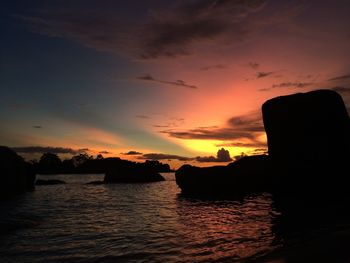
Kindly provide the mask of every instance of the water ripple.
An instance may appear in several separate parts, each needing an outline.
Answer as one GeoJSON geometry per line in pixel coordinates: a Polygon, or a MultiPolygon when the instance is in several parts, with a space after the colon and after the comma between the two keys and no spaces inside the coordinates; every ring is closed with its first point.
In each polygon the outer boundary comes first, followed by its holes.
{"type": "Polygon", "coordinates": [[[233,201],[206,201],[181,197],[171,173],[167,181],[150,184],[84,185],[88,181],[100,180],[101,175],[62,175],[54,177],[67,181],[66,185],[39,186],[34,193],[29,193],[15,200],[0,203],[5,213],[0,216],[1,235],[0,244],[1,262],[238,262],[261,255],[274,249],[273,241],[274,236],[270,229],[273,211],[271,207],[271,199],[267,194],[248,198],[241,202],[233,201]]]}

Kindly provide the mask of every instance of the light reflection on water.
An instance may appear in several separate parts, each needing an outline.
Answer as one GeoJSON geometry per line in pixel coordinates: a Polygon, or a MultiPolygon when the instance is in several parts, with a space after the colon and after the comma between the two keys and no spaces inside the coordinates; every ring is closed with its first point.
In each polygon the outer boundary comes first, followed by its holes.
{"type": "Polygon", "coordinates": [[[198,200],[181,197],[180,192],[174,180],[174,174],[166,174],[167,181],[157,183],[143,184],[86,185],[85,182],[103,179],[101,175],[67,175],[51,176],[69,182],[65,185],[37,186],[36,192],[28,193],[11,201],[0,203],[5,213],[0,216],[2,228],[14,228],[1,234],[0,243],[1,262],[215,262],[238,262],[261,255],[273,249],[272,242],[274,238],[271,228],[271,198],[267,195],[248,198],[241,202],[229,201],[198,200]]]}

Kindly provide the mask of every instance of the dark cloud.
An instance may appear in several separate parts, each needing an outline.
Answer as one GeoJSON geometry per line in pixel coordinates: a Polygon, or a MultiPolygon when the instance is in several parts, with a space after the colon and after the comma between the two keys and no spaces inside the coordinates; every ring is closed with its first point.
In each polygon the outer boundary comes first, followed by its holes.
{"type": "Polygon", "coordinates": [[[252,151],[254,155],[255,154],[268,154],[268,149],[266,148],[259,148],[255,149],[252,151]]]}
{"type": "Polygon", "coordinates": [[[227,142],[215,145],[218,147],[241,147],[252,148],[261,147],[265,147],[267,146],[265,142],[263,142],[255,140],[251,140],[248,142],[239,142],[241,141],[233,142],[227,142]]]}
{"type": "Polygon", "coordinates": [[[256,77],[259,78],[264,78],[270,76],[276,72],[257,72],[256,77]]]}
{"type": "Polygon", "coordinates": [[[39,125],[33,125],[32,127],[36,129],[41,129],[43,127],[39,125]]]}
{"type": "Polygon", "coordinates": [[[215,125],[211,126],[202,126],[196,128],[198,129],[215,129],[219,127],[215,125]]]}
{"type": "MultiPolygon", "coordinates": [[[[133,55],[145,59],[153,59],[163,57],[174,57],[189,54],[197,50],[196,45],[202,46],[212,44],[226,46],[230,44],[239,43],[248,39],[254,34],[263,30],[267,27],[281,25],[285,26],[290,19],[298,14],[296,5],[290,6],[282,5],[277,8],[271,8],[267,10],[267,0],[208,0],[174,1],[167,7],[159,8],[160,5],[149,6],[148,16],[131,16],[131,10],[126,8],[126,4],[119,1],[107,1],[97,7],[80,0],[75,0],[58,5],[42,2],[42,7],[23,14],[15,15],[16,18],[21,20],[34,32],[53,37],[62,37],[72,39],[96,50],[133,55]]],[[[140,3],[134,2],[135,6],[140,3]]]]}
{"type": "Polygon", "coordinates": [[[137,115],[134,117],[141,119],[150,119],[150,116],[144,115],[137,115]]]}
{"type": "Polygon", "coordinates": [[[111,154],[111,152],[107,151],[100,151],[99,154],[111,154]]]}
{"type": "Polygon", "coordinates": [[[264,88],[259,90],[262,91],[267,91],[272,89],[281,88],[302,88],[310,86],[314,84],[313,82],[281,82],[283,83],[274,84],[269,88],[264,88]]]}
{"type": "Polygon", "coordinates": [[[199,156],[194,158],[170,154],[156,153],[152,153],[144,154],[137,159],[157,160],[172,160],[187,161],[208,162],[229,162],[233,160],[230,156],[229,151],[222,148],[217,152],[217,156],[215,158],[214,156],[202,157],[199,156]]]}
{"type": "Polygon", "coordinates": [[[328,81],[338,81],[349,80],[350,78],[350,74],[345,75],[339,76],[338,76],[328,79],[328,81]]]}
{"type": "Polygon", "coordinates": [[[26,147],[14,147],[12,148],[15,152],[20,153],[45,153],[64,154],[73,154],[71,155],[87,152],[85,151],[89,151],[90,150],[86,148],[82,149],[77,149],[58,147],[50,147],[32,146],[28,146],[26,147]]]}
{"type": "Polygon", "coordinates": [[[136,78],[139,80],[155,82],[165,84],[171,85],[184,87],[193,89],[197,89],[198,87],[196,86],[187,84],[186,82],[182,80],[170,81],[156,79],[150,75],[149,74],[145,74],[147,75],[144,75],[136,78]]]}
{"type": "Polygon", "coordinates": [[[210,139],[215,140],[231,140],[245,138],[253,139],[254,135],[249,132],[241,131],[231,128],[220,128],[216,129],[192,129],[184,131],[164,130],[159,132],[169,135],[171,137],[182,139],[202,139],[206,140],[210,139]]]}
{"type": "Polygon", "coordinates": [[[254,112],[245,115],[239,116],[234,117],[228,120],[226,126],[217,128],[209,127],[205,127],[192,129],[183,131],[171,130],[164,130],[160,132],[167,134],[171,137],[183,139],[209,139],[227,141],[235,140],[240,139],[244,139],[255,140],[256,136],[265,130],[264,129],[260,112],[254,112]]]}
{"type": "Polygon", "coordinates": [[[220,148],[222,149],[218,150],[217,155],[216,157],[212,156],[204,157],[196,157],[196,161],[199,162],[228,162],[232,161],[232,157],[231,159],[230,155],[229,151],[224,149],[225,148],[220,148]]]}
{"type": "Polygon", "coordinates": [[[169,124],[165,125],[153,125],[153,127],[158,128],[168,128],[172,126],[169,124]]]}
{"type": "Polygon", "coordinates": [[[122,153],[120,154],[127,155],[142,155],[142,153],[141,152],[133,151],[128,151],[130,152],[122,153]]]}
{"type": "Polygon", "coordinates": [[[259,67],[261,65],[255,62],[249,62],[248,66],[255,70],[257,70],[259,67]]]}
{"type": "Polygon", "coordinates": [[[303,88],[311,85],[315,83],[309,82],[282,82],[284,83],[274,84],[273,83],[272,88],[288,88],[290,87],[303,88]]]}
{"type": "Polygon", "coordinates": [[[176,117],[170,117],[169,119],[173,121],[179,122],[183,122],[186,120],[184,118],[176,117]]]}
{"type": "Polygon", "coordinates": [[[144,154],[140,157],[138,159],[156,160],[173,160],[186,161],[190,161],[195,159],[193,158],[192,158],[176,155],[169,154],[155,153],[147,153],[149,154],[144,154]]]}
{"type": "Polygon", "coordinates": [[[218,65],[214,65],[202,67],[200,69],[205,71],[209,70],[218,69],[227,69],[228,67],[228,66],[221,64],[216,64],[218,65]]]}
{"type": "Polygon", "coordinates": [[[78,150],[81,152],[91,151],[90,150],[89,148],[88,148],[83,148],[78,150]]]}
{"type": "Polygon", "coordinates": [[[141,56],[146,59],[162,57],[172,57],[180,55],[185,55],[191,53],[191,45],[200,42],[210,42],[224,38],[228,38],[232,41],[240,41],[248,34],[250,30],[248,25],[250,21],[247,18],[248,15],[257,11],[264,5],[265,0],[245,1],[209,0],[196,0],[198,1],[183,2],[174,9],[159,13],[155,13],[152,20],[147,27],[149,34],[147,35],[141,56]]]}
{"type": "Polygon", "coordinates": [[[257,111],[255,111],[245,115],[237,116],[233,117],[228,120],[228,123],[230,126],[243,131],[254,132],[265,132],[264,127],[263,125],[261,113],[257,111]]]}

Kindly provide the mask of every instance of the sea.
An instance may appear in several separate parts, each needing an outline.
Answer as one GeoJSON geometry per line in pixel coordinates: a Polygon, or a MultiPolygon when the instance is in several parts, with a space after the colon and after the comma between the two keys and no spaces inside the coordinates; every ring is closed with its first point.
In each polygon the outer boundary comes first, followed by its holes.
{"type": "Polygon", "coordinates": [[[267,194],[251,196],[239,201],[227,200],[209,200],[184,197],[176,184],[174,173],[165,173],[166,181],[153,183],[135,184],[87,185],[90,181],[103,180],[103,175],[95,174],[73,175],[38,175],[40,179],[61,179],[67,184],[36,186],[36,190],[0,203],[1,212],[0,221],[0,263],[14,262],[28,263],[43,262],[189,262],[257,262],[266,255],[280,248],[283,244],[283,240],[279,240],[272,229],[274,218],[279,215],[273,206],[272,198],[267,194]]]}

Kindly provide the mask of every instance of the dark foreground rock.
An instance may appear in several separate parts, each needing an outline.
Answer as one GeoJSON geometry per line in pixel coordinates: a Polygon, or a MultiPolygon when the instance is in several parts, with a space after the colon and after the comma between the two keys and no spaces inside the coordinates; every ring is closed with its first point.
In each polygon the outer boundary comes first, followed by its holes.
{"type": "Polygon", "coordinates": [[[54,179],[45,180],[41,179],[37,179],[39,180],[36,180],[36,185],[53,185],[66,184],[66,182],[62,180],[54,179]]]}
{"type": "Polygon", "coordinates": [[[165,180],[163,176],[161,176],[153,166],[146,163],[136,163],[128,161],[121,160],[118,158],[110,159],[108,164],[108,168],[105,174],[104,181],[106,183],[143,183],[163,181],[165,180]]]}
{"type": "Polygon", "coordinates": [[[267,133],[269,152],[269,156],[256,156],[243,158],[226,166],[219,166],[204,168],[193,167],[188,165],[182,166],[176,173],[176,181],[184,194],[206,194],[243,196],[249,194],[253,194],[265,191],[274,194],[277,207],[282,200],[283,205],[290,203],[296,207],[300,204],[295,201],[304,202],[308,200],[310,204],[322,200],[329,202],[350,199],[350,193],[348,189],[348,181],[350,154],[350,120],[343,101],[339,94],[330,90],[320,90],[306,93],[302,93],[274,98],[264,103],[262,107],[264,124],[267,133]]]}
{"type": "Polygon", "coordinates": [[[9,148],[4,146],[0,146],[0,197],[6,197],[17,194],[34,189],[35,173],[32,168],[30,164],[26,163],[22,158],[9,148]]]}
{"type": "Polygon", "coordinates": [[[262,107],[264,124],[267,135],[269,155],[271,159],[273,171],[275,175],[275,184],[272,190],[276,197],[277,201],[282,200],[293,204],[297,199],[301,200],[326,201],[347,200],[350,196],[348,189],[349,178],[350,144],[350,120],[344,102],[339,94],[330,90],[319,90],[310,92],[278,97],[265,102],[262,107]],[[283,200],[285,198],[292,200],[283,200]]]}
{"type": "Polygon", "coordinates": [[[226,196],[228,195],[237,197],[252,193],[256,193],[268,191],[271,179],[269,175],[270,165],[269,157],[265,155],[261,155],[257,156],[249,156],[241,158],[241,159],[226,166],[216,166],[203,168],[186,165],[177,170],[175,175],[178,186],[182,189],[182,193],[188,195],[193,195],[226,196]]]}
{"type": "Polygon", "coordinates": [[[269,155],[275,162],[279,162],[283,164],[295,164],[302,165],[306,164],[319,165],[323,162],[331,163],[348,160],[350,155],[350,120],[344,103],[340,95],[334,91],[328,90],[319,90],[306,93],[301,93],[285,96],[277,97],[265,102],[262,107],[263,119],[268,141],[268,149],[269,155]]]}
{"type": "Polygon", "coordinates": [[[104,183],[147,183],[163,181],[166,180],[159,173],[153,172],[141,171],[137,169],[131,169],[127,171],[115,171],[107,172],[104,179],[104,183]]]}

